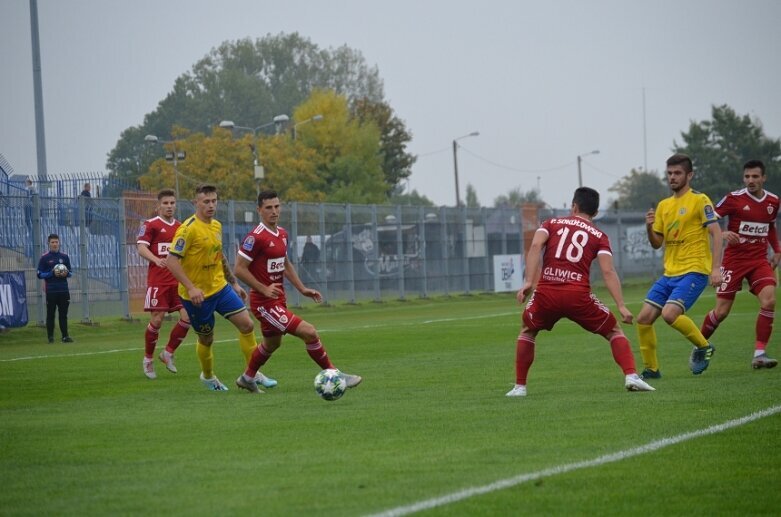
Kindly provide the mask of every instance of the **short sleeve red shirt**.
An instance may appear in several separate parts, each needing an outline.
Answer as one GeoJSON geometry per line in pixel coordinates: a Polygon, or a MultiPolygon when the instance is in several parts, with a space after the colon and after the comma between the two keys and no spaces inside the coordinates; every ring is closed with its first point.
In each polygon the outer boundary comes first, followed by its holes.
{"type": "MultiPolygon", "coordinates": [[[[139,228],[137,240],[137,244],[147,245],[149,249],[156,257],[165,259],[167,257],[172,240],[181,223],[175,219],[168,223],[162,218],[158,216],[151,219],[144,221],[139,228]]],[[[177,281],[173,276],[168,269],[159,267],[151,262],[148,269],[147,285],[160,286],[177,285],[177,281]]]]}
{"type": "MultiPolygon", "coordinates": [[[[275,300],[285,304],[284,283],[284,275],[286,260],[288,237],[286,230],[278,226],[274,231],[261,223],[254,229],[246,235],[238,251],[239,255],[250,262],[249,271],[262,285],[269,285],[275,283],[283,284],[283,294],[275,300]]],[[[263,296],[253,290],[253,294],[261,300],[266,300],[263,296]]]]}
{"type": "Polygon", "coordinates": [[[715,211],[721,217],[729,217],[727,230],[739,234],[740,242],[736,245],[731,244],[727,246],[724,252],[724,263],[734,259],[763,261],[767,259],[768,241],[768,236],[771,231],[775,233],[775,222],[779,207],[779,197],[765,190],[761,198],[753,197],[746,188],[729,193],[716,204],[715,211]]]}
{"type": "Polygon", "coordinates": [[[544,221],[538,231],[546,232],[549,238],[545,246],[541,275],[538,283],[539,287],[562,289],[574,291],[590,291],[590,270],[592,262],[601,253],[613,255],[607,235],[588,220],[575,216],[568,217],[554,218],[544,221]]]}

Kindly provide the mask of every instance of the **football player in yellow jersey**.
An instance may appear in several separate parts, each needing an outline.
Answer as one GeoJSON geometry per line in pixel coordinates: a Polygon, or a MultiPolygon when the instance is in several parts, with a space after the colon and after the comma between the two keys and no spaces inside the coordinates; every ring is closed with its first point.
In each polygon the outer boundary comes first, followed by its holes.
{"type": "Polygon", "coordinates": [[[708,366],[714,349],[691,319],[684,314],[696,301],[707,285],[719,286],[723,280],[720,269],[722,254],[722,240],[721,231],[713,205],[707,195],[692,190],[690,184],[694,173],[691,159],[683,154],[675,154],[667,160],[666,176],[673,195],[661,201],[656,210],[650,209],[646,215],[646,226],[649,242],[655,250],[664,245],[664,274],[650,289],[637,319],[639,343],[645,369],[642,373],[644,379],[661,377],[656,351],[657,339],[653,324],[660,315],[669,325],[680,333],[694,345],[689,364],[692,373],[699,376],[708,366]]]}
{"type": "MultiPolygon", "coordinates": [[[[229,320],[239,331],[239,343],[247,361],[257,345],[254,333],[254,324],[244,304],[247,294],[239,285],[231,271],[222,249],[222,224],[214,218],[217,204],[217,188],[212,185],[201,185],[196,189],[195,214],[183,222],[175,234],[166,261],[167,267],[179,283],[179,293],[194,330],[198,336],[196,351],[202,368],[201,380],[208,389],[215,391],[225,391],[229,389],[214,375],[212,346],[214,335],[215,311],[229,320]]],[[[255,378],[258,383],[268,387],[276,386],[277,382],[260,375],[255,378]]]]}

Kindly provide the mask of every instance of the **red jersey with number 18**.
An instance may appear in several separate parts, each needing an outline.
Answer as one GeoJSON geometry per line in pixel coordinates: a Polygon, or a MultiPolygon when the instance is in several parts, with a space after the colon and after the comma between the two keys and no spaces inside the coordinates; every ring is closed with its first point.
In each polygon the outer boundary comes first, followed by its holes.
{"type": "Polygon", "coordinates": [[[590,270],[593,260],[601,253],[612,254],[608,237],[588,220],[577,216],[571,216],[546,220],[537,231],[546,232],[549,237],[544,250],[541,276],[537,284],[538,288],[543,287],[574,291],[590,291],[590,270]]]}
{"type": "MultiPolygon", "coordinates": [[[[137,243],[146,245],[153,254],[159,258],[165,259],[169,253],[169,249],[174,236],[181,223],[174,219],[170,222],[167,222],[162,218],[158,216],[151,219],[144,221],[139,228],[137,243]]],[[[179,283],[173,276],[167,268],[160,268],[155,264],[149,263],[147,282],[148,286],[167,286],[171,285],[175,286],[179,283]]]]}
{"type": "MultiPolygon", "coordinates": [[[[282,295],[275,300],[285,304],[284,283],[284,276],[288,237],[286,230],[278,226],[275,232],[262,223],[246,235],[238,251],[239,255],[251,262],[248,269],[261,284],[268,285],[275,283],[282,284],[283,290],[282,295]]],[[[253,290],[251,294],[253,298],[257,297],[261,300],[267,299],[253,290]]]]}

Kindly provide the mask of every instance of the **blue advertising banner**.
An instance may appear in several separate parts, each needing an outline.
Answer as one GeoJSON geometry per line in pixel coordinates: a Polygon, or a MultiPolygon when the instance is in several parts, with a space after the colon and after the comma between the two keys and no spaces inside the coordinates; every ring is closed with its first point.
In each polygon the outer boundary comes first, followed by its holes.
{"type": "Polygon", "coordinates": [[[27,325],[28,321],[26,293],[26,285],[24,272],[20,271],[13,272],[0,272],[0,328],[19,327],[27,325]]]}

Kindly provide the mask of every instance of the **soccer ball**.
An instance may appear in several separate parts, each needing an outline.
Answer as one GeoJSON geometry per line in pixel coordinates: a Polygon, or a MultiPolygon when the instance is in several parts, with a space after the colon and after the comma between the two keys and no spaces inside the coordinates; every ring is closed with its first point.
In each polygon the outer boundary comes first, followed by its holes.
{"type": "Polygon", "coordinates": [[[315,390],[320,397],[328,401],[333,401],[341,398],[347,388],[346,380],[340,371],[335,369],[325,369],[318,373],[314,380],[314,384],[315,390]]]}
{"type": "Polygon", "coordinates": [[[66,276],[68,272],[68,269],[64,264],[60,263],[54,266],[53,271],[55,275],[61,277],[66,276]]]}

